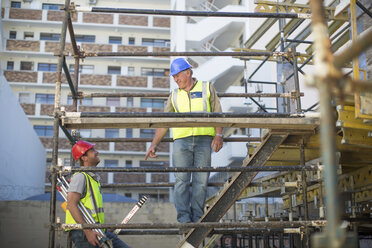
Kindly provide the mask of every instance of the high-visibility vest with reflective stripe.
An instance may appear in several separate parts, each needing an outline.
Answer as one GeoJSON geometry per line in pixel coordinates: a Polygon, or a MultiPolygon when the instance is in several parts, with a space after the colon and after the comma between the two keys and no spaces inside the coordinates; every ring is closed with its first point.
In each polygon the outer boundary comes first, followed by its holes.
{"type": "MultiPolygon", "coordinates": [[[[100,184],[99,182],[94,180],[91,176],[84,172],[80,172],[85,175],[86,181],[86,193],[85,197],[80,200],[84,206],[85,206],[97,223],[104,223],[104,217],[103,204],[102,195],[100,191],[100,184]],[[95,209],[93,197],[95,198],[95,201],[97,205],[95,209]],[[90,190],[90,189],[90,184],[92,188],[92,190],[90,190]],[[92,196],[91,191],[94,195],[92,196]]],[[[76,224],[76,222],[73,218],[69,210],[67,208],[66,211],[66,224],[76,224]]]]}
{"type": "MultiPolygon", "coordinates": [[[[178,88],[172,91],[172,104],[175,111],[179,113],[192,112],[211,112],[210,97],[209,82],[198,81],[191,90],[190,93],[190,98],[187,91],[178,88]]],[[[177,139],[192,136],[207,135],[211,136],[215,136],[215,127],[188,127],[186,128],[173,128],[173,139],[177,139]]]]}

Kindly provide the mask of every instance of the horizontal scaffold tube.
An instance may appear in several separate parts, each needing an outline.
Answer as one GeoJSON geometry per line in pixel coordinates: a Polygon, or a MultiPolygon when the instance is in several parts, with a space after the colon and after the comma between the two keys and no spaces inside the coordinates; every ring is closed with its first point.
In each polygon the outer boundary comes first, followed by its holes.
{"type": "MultiPolygon", "coordinates": [[[[85,141],[94,142],[152,142],[153,138],[84,138],[85,141]]],[[[223,138],[224,143],[225,142],[260,142],[262,138],[256,137],[233,137],[229,138],[223,138]]],[[[164,138],[160,141],[163,142],[172,142],[175,141],[171,138],[164,138]]]]}
{"type": "Polygon", "coordinates": [[[181,118],[295,118],[304,117],[304,114],[276,113],[214,113],[216,112],[210,113],[178,113],[158,112],[154,113],[132,112],[66,112],[65,115],[67,117],[73,117],[90,118],[99,117],[122,118],[174,118],[172,117],[181,118]]]}
{"type": "Polygon", "coordinates": [[[324,220],[314,220],[312,221],[275,221],[269,222],[248,222],[222,223],[214,222],[192,223],[151,223],[129,224],[57,224],[59,228],[60,226],[65,229],[92,229],[96,228],[127,229],[157,229],[180,228],[233,228],[237,227],[256,228],[267,228],[271,227],[276,228],[281,228],[306,227],[304,226],[313,227],[324,227],[328,222],[324,220]]]}
{"type": "MultiPolygon", "coordinates": [[[[79,98],[86,98],[107,97],[161,97],[165,98],[169,97],[169,92],[167,93],[138,93],[126,92],[124,93],[83,93],[82,96],[77,97],[79,98]]],[[[266,97],[279,98],[277,97],[284,98],[296,98],[297,96],[293,94],[289,93],[217,93],[218,97],[266,97]]],[[[300,93],[301,96],[304,96],[304,93],[300,93]]]]}
{"type": "MultiPolygon", "coordinates": [[[[227,228],[217,228],[219,229],[215,229],[210,233],[211,235],[218,234],[247,234],[245,233],[253,234],[257,234],[278,233],[289,233],[289,230],[285,228],[233,228],[235,229],[227,228]]],[[[174,229],[150,230],[146,229],[148,230],[121,230],[120,235],[176,235],[183,234],[182,230],[174,229]]]]}
{"type": "MultiPolygon", "coordinates": [[[[175,183],[116,183],[114,184],[101,184],[102,189],[103,188],[129,188],[142,187],[140,188],[147,187],[173,187],[175,183]]],[[[259,186],[266,187],[283,187],[281,186],[288,187],[297,187],[299,183],[295,182],[252,182],[247,186],[250,187],[261,187],[259,186]]],[[[208,185],[210,187],[220,187],[226,184],[222,182],[209,182],[208,185]]],[[[189,184],[192,185],[192,183],[189,184]]]]}
{"type": "Polygon", "coordinates": [[[259,18],[279,18],[302,19],[310,19],[312,15],[303,13],[275,13],[253,12],[225,12],[203,11],[189,11],[171,10],[149,9],[140,9],[118,8],[94,7],[78,7],[74,8],[78,11],[87,12],[117,13],[135,14],[158,15],[183,16],[193,16],[216,17],[236,17],[259,18]]]}
{"type": "Polygon", "coordinates": [[[287,57],[289,53],[283,52],[138,52],[132,51],[134,52],[90,52],[80,53],[81,57],[110,57],[114,56],[127,57],[145,57],[154,56],[158,57],[185,56],[191,57],[194,56],[217,56],[240,57],[246,57],[269,56],[283,56],[287,57]]]}
{"type": "Polygon", "coordinates": [[[124,167],[118,167],[114,168],[110,167],[96,167],[92,168],[88,167],[74,167],[68,166],[62,167],[63,172],[75,172],[79,171],[90,172],[142,172],[140,173],[149,172],[162,172],[166,173],[177,172],[237,172],[246,171],[250,172],[267,171],[303,171],[301,170],[310,171],[316,171],[322,168],[322,166],[314,165],[308,165],[306,166],[269,166],[235,167],[197,167],[193,168],[179,167],[132,167],[128,168],[124,167]]]}

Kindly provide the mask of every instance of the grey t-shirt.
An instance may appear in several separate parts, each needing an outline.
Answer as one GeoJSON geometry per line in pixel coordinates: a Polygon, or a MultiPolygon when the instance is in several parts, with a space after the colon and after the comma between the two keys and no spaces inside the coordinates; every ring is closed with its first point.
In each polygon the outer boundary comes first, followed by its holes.
{"type": "MultiPolygon", "coordinates": [[[[80,172],[75,174],[74,174],[71,179],[70,186],[68,190],[68,192],[76,192],[81,194],[81,198],[84,198],[86,194],[86,178],[84,174],[80,172]]],[[[94,180],[99,181],[99,176],[93,173],[89,172],[88,173],[94,180]]]]}

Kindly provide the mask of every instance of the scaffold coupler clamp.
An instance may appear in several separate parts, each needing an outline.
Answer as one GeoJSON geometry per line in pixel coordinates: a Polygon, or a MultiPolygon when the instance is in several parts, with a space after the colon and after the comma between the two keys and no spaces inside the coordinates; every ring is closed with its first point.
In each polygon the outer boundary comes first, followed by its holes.
{"type": "Polygon", "coordinates": [[[297,175],[297,182],[296,180],[297,186],[297,190],[299,193],[303,193],[303,186],[302,177],[301,175],[297,175]]]}
{"type": "Polygon", "coordinates": [[[59,112],[57,113],[59,117],[61,120],[61,125],[64,126],[64,120],[66,116],[66,112],[65,107],[62,106],[59,112]]]}
{"type": "Polygon", "coordinates": [[[295,90],[292,90],[290,93],[290,98],[293,100],[297,99],[299,97],[303,96],[304,94],[295,90]]]}
{"type": "Polygon", "coordinates": [[[274,51],[272,54],[272,55],[274,58],[281,57],[285,57],[289,58],[289,53],[287,52],[274,51]]]}
{"type": "Polygon", "coordinates": [[[61,221],[60,217],[57,217],[56,220],[56,229],[58,238],[62,237],[61,236],[61,231],[65,230],[62,228],[61,221]]]}
{"type": "Polygon", "coordinates": [[[61,168],[61,173],[71,173],[72,171],[72,167],[70,166],[64,166],[62,167],[61,168]]]}
{"type": "Polygon", "coordinates": [[[75,3],[73,2],[71,2],[69,6],[69,8],[70,14],[78,12],[76,10],[76,8],[75,3]]]}
{"type": "Polygon", "coordinates": [[[58,158],[56,167],[58,175],[60,176],[58,177],[62,177],[62,172],[64,165],[63,167],[62,159],[60,158],[58,158]]]}

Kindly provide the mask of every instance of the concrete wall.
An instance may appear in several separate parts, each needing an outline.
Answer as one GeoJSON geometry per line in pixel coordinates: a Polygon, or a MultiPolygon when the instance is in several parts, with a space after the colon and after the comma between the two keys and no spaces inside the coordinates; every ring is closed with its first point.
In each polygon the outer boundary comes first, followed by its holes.
{"type": "MultiPolygon", "coordinates": [[[[49,233],[48,229],[49,219],[49,202],[45,201],[2,201],[0,204],[0,247],[14,248],[25,247],[33,247],[44,248],[48,247],[49,233]]],[[[169,203],[159,204],[148,202],[136,213],[130,223],[172,223],[176,222],[176,212],[173,204],[169,203]]],[[[155,248],[159,247],[166,248],[174,248],[179,240],[179,235],[168,236],[152,235],[140,235],[126,236],[122,235],[119,237],[132,247],[140,248],[150,247],[155,248]]],[[[105,223],[120,223],[125,216],[135,204],[133,203],[104,203],[105,215],[105,223]]],[[[55,247],[63,248],[66,247],[67,236],[62,230],[60,238],[56,235],[55,243],[55,247]]],[[[61,202],[57,202],[57,211],[56,216],[61,217],[61,221],[65,221],[65,215],[60,206],[61,202]]]]}
{"type": "Polygon", "coordinates": [[[1,140],[0,145],[0,166],[1,170],[0,179],[0,200],[21,200],[34,195],[44,193],[44,182],[46,163],[46,153],[44,148],[23,110],[10,87],[0,72],[0,136],[1,140]]]}

